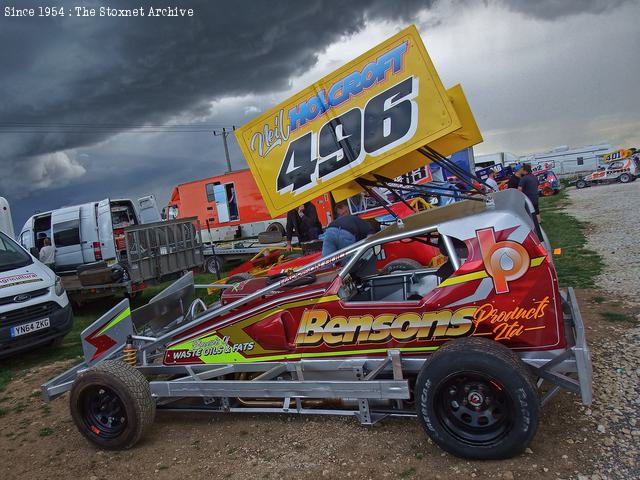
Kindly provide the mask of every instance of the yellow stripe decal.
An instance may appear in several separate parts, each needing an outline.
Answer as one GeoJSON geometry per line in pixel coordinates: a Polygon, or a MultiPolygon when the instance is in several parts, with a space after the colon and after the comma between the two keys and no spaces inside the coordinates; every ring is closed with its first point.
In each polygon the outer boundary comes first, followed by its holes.
{"type": "MultiPolygon", "coordinates": [[[[437,287],[440,288],[467,282],[487,277],[488,273],[484,270],[474,272],[454,277],[451,277],[447,279],[437,287]]],[[[530,260],[530,267],[536,267],[541,265],[546,258],[546,256],[542,256],[530,260]]]]}
{"type": "Polygon", "coordinates": [[[128,316],[130,316],[131,311],[129,307],[116,316],[111,322],[98,332],[98,335],[101,335],[108,330],[128,316]]]}
{"type": "Polygon", "coordinates": [[[532,267],[536,267],[542,264],[543,261],[545,260],[546,256],[542,256],[532,259],[530,262],[530,266],[532,267]]]}
{"type": "Polygon", "coordinates": [[[450,277],[439,285],[438,288],[440,288],[470,281],[487,277],[488,275],[484,269],[480,271],[474,272],[454,277],[450,277]]]}
{"type": "Polygon", "coordinates": [[[356,355],[363,354],[361,355],[380,353],[385,353],[390,350],[398,350],[402,352],[409,352],[432,351],[437,349],[440,347],[434,346],[432,347],[415,347],[393,348],[384,348],[363,350],[347,351],[325,352],[309,353],[289,354],[260,357],[256,357],[248,358],[244,361],[250,362],[255,361],[267,361],[280,360],[324,357],[339,356],[356,355]]]}

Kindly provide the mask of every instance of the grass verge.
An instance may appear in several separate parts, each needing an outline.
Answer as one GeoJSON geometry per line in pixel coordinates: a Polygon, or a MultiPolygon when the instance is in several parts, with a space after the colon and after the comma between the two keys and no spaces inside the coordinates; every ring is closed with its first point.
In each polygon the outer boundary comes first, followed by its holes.
{"type": "Polygon", "coordinates": [[[595,288],[595,277],[601,273],[604,265],[601,256],[594,251],[586,248],[586,239],[585,232],[587,224],[578,220],[562,209],[570,202],[566,190],[562,190],[556,196],[540,198],[540,205],[543,227],[549,238],[552,248],[561,248],[561,255],[554,256],[554,260],[560,285],[581,288],[595,288]]]}

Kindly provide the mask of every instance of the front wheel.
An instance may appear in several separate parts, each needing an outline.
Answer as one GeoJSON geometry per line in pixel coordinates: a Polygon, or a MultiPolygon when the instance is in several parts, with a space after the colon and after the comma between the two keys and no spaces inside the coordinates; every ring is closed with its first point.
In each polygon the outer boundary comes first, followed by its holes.
{"type": "Polygon", "coordinates": [[[531,441],[537,429],[539,417],[539,401],[537,391],[529,372],[519,357],[503,345],[487,339],[465,338],[450,343],[440,348],[426,363],[418,377],[415,390],[418,417],[428,436],[443,449],[459,457],[473,459],[502,459],[512,457],[524,451],[531,441]]]}
{"type": "Polygon", "coordinates": [[[70,395],[70,410],[74,423],[82,435],[100,448],[111,450],[129,449],[136,444],[152,424],[155,416],[155,403],[152,397],[148,381],[138,370],[120,361],[104,361],[80,374],[73,384],[70,395]]]}
{"type": "Polygon", "coordinates": [[[576,188],[578,189],[580,189],[584,188],[588,186],[587,182],[583,180],[578,180],[576,183],[576,188]]]}

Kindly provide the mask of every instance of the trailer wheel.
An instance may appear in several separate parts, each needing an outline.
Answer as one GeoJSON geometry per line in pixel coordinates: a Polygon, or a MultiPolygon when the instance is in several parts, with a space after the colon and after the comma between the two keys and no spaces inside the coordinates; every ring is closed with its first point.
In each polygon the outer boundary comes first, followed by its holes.
{"type": "Polygon", "coordinates": [[[81,434],[100,448],[111,450],[119,450],[131,448],[138,442],[154,421],[156,405],[152,397],[148,381],[138,370],[120,361],[105,361],[81,373],[73,384],[70,395],[70,409],[73,420],[81,434]]]}
{"type": "Polygon", "coordinates": [[[224,263],[222,258],[216,255],[213,255],[206,258],[204,265],[206,271],[211,274],[222,273],[222,268],[223,270],[224,263]],[[217,272],[215,271],[217,267],[217,272]]]}
{"type": "Polygon", "coordinates": [[[628,173],[622,173],[618,178],[618,179],[620,182],[621,183],[628,183],[630,182],[632,178],[631,177],[628,173]]]}
{"type": "Polygon", "coordinates": [[[387,274],[398,271],[405,271],[416,270],[422,268],[421,264],[415,260],[406,258],[397,259],[390,262],[383,268],[382,273],[387,274]]]}
{"type": "Polygon", "coordinates": [[[581,189],[587,187],[588,185],[586,181],[582,180],[578,180],[577,182],[576,180],[576,187],[577,189],[581,189]]]}
{"type": "Polygon", "coordinates": [[[428,436],[443,449],[459,457],[474,459],[502,459],[512,457],[524,451],[531,441],[537,429],[539,417],[539,399],[535,385],[527,368],[517,355],[504,346],[492,340],[471,337],[453,341],[440,348],[424,365],[417,379],[415,391],[418,417],[428,436]]]}

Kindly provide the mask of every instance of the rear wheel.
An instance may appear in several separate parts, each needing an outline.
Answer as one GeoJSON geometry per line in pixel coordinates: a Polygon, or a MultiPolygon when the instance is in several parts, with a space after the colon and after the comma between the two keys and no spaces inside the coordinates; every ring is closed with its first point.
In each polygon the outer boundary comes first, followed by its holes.
{"type": "Polygon", "coordinates": [[[522,452],[530,443],[537,429],[539,414],[539,401],[536,388],[527,368],[513,352],[499,343],[486,339],[467,338],[454,341],[442,347],[428,360],[418,377],[415,390],[418,416],[427,434],[443,449],[459,457],[477,459],[500,459],[512,457],[522,452]]]}
{"type": "Polygon", "coordinates": [[[626,173],[624,173],[620,175],[618,179],[621,183],[627,183],[631,182],[632,178],[630,174],[626,173]]]}
{"type": "Polygon", "coordinates": [[[70,397],[70,411],[75,424],[82,435],[100,448],[115,450],[127,449],[136,444],[152,424],[155,416],[155,403],[152,398],[148,381],[138,370],[120,361],[105,361],[80,374],[72,386],[70,397]]]}
{"type": "Polygon", "coordinates": [[[576,183],[576,188],[580,189],[584,188],[588,186],[587,182],[583,180],[578,180],[576,183]]]}

